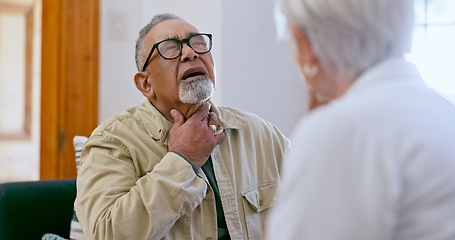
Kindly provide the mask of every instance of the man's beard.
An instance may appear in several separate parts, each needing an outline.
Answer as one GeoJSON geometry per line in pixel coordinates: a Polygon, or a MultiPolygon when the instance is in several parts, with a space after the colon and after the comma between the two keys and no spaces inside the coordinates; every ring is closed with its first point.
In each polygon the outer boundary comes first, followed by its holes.
{"type": "Polygon", "coordinates": [[[179,98],[182,103],[195,104],[202,102],[212,97],[214,90],[214,85],[208,76],[200,79],[198,79],[188,82],[181,81],[179,85],[179,98]]]}

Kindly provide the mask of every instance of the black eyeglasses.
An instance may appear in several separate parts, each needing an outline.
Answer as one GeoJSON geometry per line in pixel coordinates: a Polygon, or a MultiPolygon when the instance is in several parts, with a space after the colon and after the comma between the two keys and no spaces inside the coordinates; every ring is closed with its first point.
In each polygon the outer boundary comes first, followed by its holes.
{"type": "Polygon", "coordinates": [[[167,39],[154,44],[143,66],[142,71],[145,71],[154,50],[156,48],[161,57],[167,60],[171,60],[179,57],[182,53],[182,43],[186,42],[190,48],[194,50],[197,54],[202,54],[206,53],[210,51],[212,47],[212,35],[204,33],[200,33],[196,34],[192,34],[189,38],[180,40],[176,39],[167,39]]]}

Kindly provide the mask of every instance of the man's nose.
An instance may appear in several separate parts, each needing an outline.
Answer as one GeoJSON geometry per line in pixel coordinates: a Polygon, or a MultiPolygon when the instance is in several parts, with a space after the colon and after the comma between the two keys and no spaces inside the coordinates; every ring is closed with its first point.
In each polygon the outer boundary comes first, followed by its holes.
{"type": "Polygon", "coordinates": [[[181,61],[184,62],[196,59],[197,57],[198,59],[198,54],[186,43],[182,43],[182,50],[181,61]]]}

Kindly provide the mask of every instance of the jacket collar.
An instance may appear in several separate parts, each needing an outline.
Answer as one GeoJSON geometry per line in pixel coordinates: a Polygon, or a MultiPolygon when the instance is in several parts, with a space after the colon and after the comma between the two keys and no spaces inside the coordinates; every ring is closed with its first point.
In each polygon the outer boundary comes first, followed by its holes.
{"type": "MultiPolygon", "coordinates": [[[[139,107],[138,112],[139,117],[141,122],[144,126],[150,137],[157,141],[162,141],[164,145],[167,145],[167,140],[168,134],[173,124],[164,117],[153,105],[147,98],[139,107]]],[[[226,108],[216,106],[213,101],[210,101],[211,107],[211,111],[217,115],[219,122],[218,128],[223,130],[228,129],[239,129],[247,125],[244,117],[234,113],[234,112],[226,108]]]]}

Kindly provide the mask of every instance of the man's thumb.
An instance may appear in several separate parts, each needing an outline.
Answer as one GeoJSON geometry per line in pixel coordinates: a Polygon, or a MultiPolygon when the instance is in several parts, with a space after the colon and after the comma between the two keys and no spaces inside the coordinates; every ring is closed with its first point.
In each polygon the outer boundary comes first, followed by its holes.
{"type": "Polygon", "coordinates": [[[172,109],[170,112],[170,113],[174,120],[174,124],[182,125],[184,122],[184,118],[181,112],[176,109],[172,109]]]}

